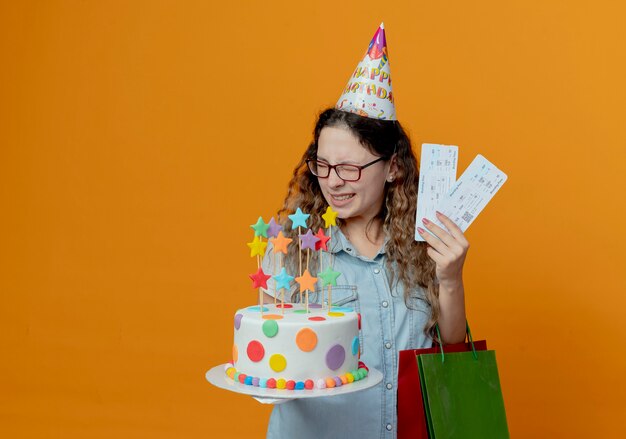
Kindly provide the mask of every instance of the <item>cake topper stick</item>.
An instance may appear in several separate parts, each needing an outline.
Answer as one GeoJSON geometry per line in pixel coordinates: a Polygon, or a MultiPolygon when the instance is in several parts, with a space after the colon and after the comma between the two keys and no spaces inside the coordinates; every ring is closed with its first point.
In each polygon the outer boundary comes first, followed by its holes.
{"type": "Polygon", "coordinates": [[[330,314],[332,310],[332,286],[330,285],[328,285],[328,313],[330,314]]]}
{"type": "MultiPolygon", "coordinates": [[[[339,212],[334,211],[330,205],[326,208],[326,212],[322,216],[325,223],[325,228],[327,228],[329,235],[328,239],[332,241],[332,226],[336,226],[336,220],[339,212]]],[[[329,296],[328,300],[329,308],[329,313],[332,306],[332,289],[329,283],[329,296]]],[[[329,255],[329,263],[328,270],[330,270],[333,265],[333,258],[334,256],[331,252],[329,255]]],[[[335,280],[334,285],[336,285],[336,275],[334,279],[335,280]]],[[[332,273],[338,273],[337,271],[332,273]]]]}
{"type": "MultiPolygon", "coordinates": [[[[252,257],[257,256],[257,269],[260,270],[262,274],[260,259],[264,254],[267,244],[268,243],[263,241],[262,236],[265,234],[266,237],[265,229],[260,231],[257,229],[262,226],[263,222],[261,216],[256,224],[251,227],[255,230],[255,234],[254,238],[252,242],[247,243],[247,245],[250,249],[250,256],[252,257]]],[[[262,292],[259,286],[259,308],[262,315],[263,313],[263,308],[262,303],[263,299],[262,292]]],[[[254,279],[252,280],[256,283],[258,282],[254,279]]],[[[267,290],[267,286],[265,282],[265,287],[267,290]]],[[[258,288],[255,284],[254,288],[258,288]]],[[[257,271],[258,275],[259,271],[257,271]]]]}
{"type": "Polygon", "coordinates": [[[284,314],[284,289],[290,289],[290,282],[295,278],[287,274],[286,270],[283,266],[280,273],[274,277],[277,283],[276,287],[278,290],[282,290],[282,313],[284,314]]]}
{"type": "MultiPolygon", "coordinates": [[[[300,239],[298,240],[299,248],[298,256],[299,266],[299,276],[302,276],[302,243],[300,239]]],[[[300,296],[299,298],[299,302],[302,303],[302,290],[299,291],[300,296]]],[[[298,233],[300,236],[301,231],[301,227],[298,227],[298,233]]]]}
{"type": "Polygon", "coordinates": [[[263,314],[263,289],[267,289],[267,281],[271,276],[264,273],[261,267],[259,267],[256,272],[250,275],[249,276],[253,283],[252,286],[254,288],[258,288],[259,294],[259,308],[262,316],[263,314]]]}
{"type": "MultiPolygon", "coordinates": [[[[298,234],[299,236],[301,232],[301,227],[307,228],[306,222],[310,216],[310,214],[304,214],[299,206],[295,213],[287,216],[292,220],[292,230],[296,229],[297,226],[298,234]]],[[[299,266],[299,276],[302,276],[302,252],[301,243],[299,243],[299,250],[298,254],[299,266]]],[[[302,302],[302,292],[300,292],[300,302],[302,302]]]]}
{"type": "MultiPolygon", "coordinates": [[[[305,291],[306,311],[307,315],[309,312],[309,289],[306,289],[305,291]]],[[[310,249],[307,249],[307,261],[306,270],[308,273],[309,267],[309,257],[310,249]]]]}
{"type": "Polygon", "coordinates": [[[306,300],[306,313],[309,313],[309,309],[308,296],[309,291],[315,289],[315,283],[318,279],[310,275],[309,269],[306,269],[302,276],[297,277],[296,280],[298,282],[301,292],[304,291],[306,300]]]}
{"type": "MultiPolygon", "coordinates": [[[[270,242],[274,245],[272,251],[276,254],[280,252],[285,255],[289,254],[288,253],[288,245],[292,242],[292,238],[286,238],[282,231],[278,231],[276,237],[270,238],[270,242]]],[[[282,255],[280,255],[280,274],[284,269],[284,264],[282,255]]],[[[275,298],[276,300],[276,295],[281,289],[281,285],[275,284],[275,298]]],[[[282,296],[281,305],[284,315],[284,290],[281,295],[282,296]]],[[[275,275],[274,278],[278,280],[278,275],[275,275]]],[[[287,290],[289,287],[287,283],[287,290]]]]}
{"type": "MultiPolygon", "coordinates": [[[[309,270],[310,250],[315,250],[316,245],[319,241],[319,239],[316,235],[315,236],[309,228],[306,233],[299,235],[301,247],[301,249],[307,249],[306,258],[306,271],[309,270]]],[[[301,289],[299,294],[302,294],[303,289],[301,289]]],[[[300,298],[301,303],[303,298],[300,298]]],[[[314,290],[314,286],[312,289],[314,290]]]]}
{"type": "MultiPolygon", "coordinates": [[[[278,253],[274,253],[274,261],[272,273],[273,275],[276,274],[277,266],[277,257],[280,257],[276,254],[278,253]]],[[[277,292],[275,287],[274,296],[274,304],[276,307],[277,297],[277,292]]]]}
{"type": "MultiPolygon", "coordinates": [[[[259,294],[259,307],[261,315],[262,317],[263,315],[263,297],[261,287],[258,288],[259,294]]],[[[257,268],[262,272],[261,268],[260,257],[261,256],[257,255],[257,268]]]]}
{"type": "MultiPolygon", "coordinates": [[[[318,238],[318,240],[315,245],[315,249],[318,250],[318,258],[320,266],[320,272],[324,272],[324,266],[323,262],[324,258],[323,255],[323,251],[328,252],[328,242],[330,241],[330,237],[325,235],[323,230],[320,226],[317,233],[314,236],[318,238]]],[[[321,292],[321,303],[323,308],[324,298],[324,290],[322,287],[321,292]]]]}
{"type": "Polygon", "coordinates": [[[318,276],[321,281],[321,285],[323,290],[328,285],[328,296],[329,314],[332,309],[332,287],[337,285],[336,279],[342,274],[340,272],[334,271],[332,267],[328,266],[323,272],[318,273],[318,276]]]}

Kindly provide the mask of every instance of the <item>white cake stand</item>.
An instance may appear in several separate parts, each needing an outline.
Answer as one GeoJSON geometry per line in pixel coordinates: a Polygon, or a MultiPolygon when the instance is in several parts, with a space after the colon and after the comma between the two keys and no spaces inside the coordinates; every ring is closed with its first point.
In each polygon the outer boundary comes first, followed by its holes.
{"type": "Polygon", "coordinates": [[[275,404],[288,401],[294,399],[324,397],[333,396],[351,393],[371,388],[381,382],[383,376],[381,372],[370,367],[367,377],[363,379],[349,384],[338,387],[322,389],[315,388],[311,389],[294,390],[261,388],[236,382],[227,376],[225,372],[224,364],[212,368],[204,374],[208,382],[217,387],[233,392],[252,396],[260,402],[265,403],[275,404]]]}

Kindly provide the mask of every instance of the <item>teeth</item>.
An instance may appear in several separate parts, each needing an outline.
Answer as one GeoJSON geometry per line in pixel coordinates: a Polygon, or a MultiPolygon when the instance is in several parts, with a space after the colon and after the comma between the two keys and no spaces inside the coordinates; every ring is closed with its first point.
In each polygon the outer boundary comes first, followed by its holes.
{"type": "Polygon", "coordinates": [[[339,201],[341,201],[349,199],[353,197],[355,195],[353,194],[349,195],[337,196],[333,196],[333,198],[339,201]]]}

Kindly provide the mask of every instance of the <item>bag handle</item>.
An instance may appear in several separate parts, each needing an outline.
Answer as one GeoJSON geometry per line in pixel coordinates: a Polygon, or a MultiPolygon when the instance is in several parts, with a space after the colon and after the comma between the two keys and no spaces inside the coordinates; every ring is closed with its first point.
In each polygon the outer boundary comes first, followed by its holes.
{"type": "MultiPolygon", "coordinates": [[[[467,319],[466,321],[466,336],[469,341],[471,344],[474,359],[478,361],[478,357],[475,348],[470,328],[467,319]]],[[[441,337],[438,324],[435,325],[437,333],[438,341],[440,347],[442,363],[444,363],[445,359],[445,356],[441,337]]]]}

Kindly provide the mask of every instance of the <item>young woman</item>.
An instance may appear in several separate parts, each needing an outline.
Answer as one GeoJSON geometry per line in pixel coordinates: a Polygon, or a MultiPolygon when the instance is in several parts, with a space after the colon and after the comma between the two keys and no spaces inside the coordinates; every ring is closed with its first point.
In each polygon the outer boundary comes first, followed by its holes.
{"type": "MultiPolygon", "coordinates": [[[[447,231],[426,220],[417,229],[426,242],[416,242],[414,238],[418,175],[417,163],[408,138],[399,122],[374,119],[335,109],[328,109],[320,114],[314,129],[313,139],[296,168],[280,216],[283,221],[299,207],[311,215],[309,225],[314,231],[323,226],[321,215],[329,204],[338,214],[338,226],[333,228],[329,250],[335,270],[342,273],[333,289],[333,304],[350,306],[362,314],[361,358],[366,365],[383,372],[383,381],[370,389],[345,395],[322,398],[299,399],[274,406],[268,429],[268,438],[392,438],[396,436],[396,401],[398,350],[431,347],[437,324],[444,344],[461,342],[465,336],[465,313],[462,269],[469,245],[460,229],[445,216],[437,215],[447,231]]],[[[296,267],[298,263],[297,245],[292,247],[285,264],[296,267]]],[[[268,254],[263,263],[270,270],[271,258],[268,254]]],[[[309,264],[320,263],[313,257],[309,264]]]]}

